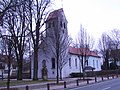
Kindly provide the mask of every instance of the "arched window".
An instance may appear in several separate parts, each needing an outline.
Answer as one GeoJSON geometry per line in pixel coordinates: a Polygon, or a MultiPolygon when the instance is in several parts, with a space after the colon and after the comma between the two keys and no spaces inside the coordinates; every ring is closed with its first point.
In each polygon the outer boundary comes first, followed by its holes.
{"type": "Polygon", "coordinates": [[[71,67],[71,58],[69,58],[69,67],[71,67]]]}
{"type": "Polygon", "coordinates": [[[75,65],[77,68],[77,57],[75,60],[75,65]]]}
{"type": "Polygon", "coordinates": [[[93,67],[95,67],[95,61],[93,59],[93,67]]]}
{"type": "Polygon", "coordinates": [[[64,35],[64,28],[62,31],[64,35]]]}
{"type": "Polygon", "coordinates": [[[55,27],[55,24],[53,20],[52,26],[55,27]]]}
{"type": "Polygon", "coordinates": [[[55,69],[55,58],[53,58],[51,59],[52,63],[52,69],[55,69]]]}
{"type": "Polygon", "coordinates": [[[64,22],[64,28],[66,28],[66,24],[64,22]]]}
{"type": "Polygon", "coordinates": [[[48,26],[48,28],[51,28],[51,23],[49,21],[48,26]]]}
{"type": "Polygon", "coordinates": [[[43,60],[42,63],[42,67],[46,67],[46,60],[43,60]]]}
{"type": "Polygon", "coordinates": [[[61,20],[60,25],[62,27],[63,27],[62,22],[61,20]]]}

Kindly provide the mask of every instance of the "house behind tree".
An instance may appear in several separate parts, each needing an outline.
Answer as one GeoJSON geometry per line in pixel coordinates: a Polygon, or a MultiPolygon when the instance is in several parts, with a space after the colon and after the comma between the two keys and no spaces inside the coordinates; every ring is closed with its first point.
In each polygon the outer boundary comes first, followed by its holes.
{"type": "MultiPolygon", "coordinates": [[[[8,57],[9,56],[5,55],[0,54],[0,78],[7,78],[8,76],[8,57]]],[[[16,76],[17,74],[17,67],[16,60],[15,62],[12,58],[10,65],[10,76],[13,76],[11,75],[16,76]]]]}

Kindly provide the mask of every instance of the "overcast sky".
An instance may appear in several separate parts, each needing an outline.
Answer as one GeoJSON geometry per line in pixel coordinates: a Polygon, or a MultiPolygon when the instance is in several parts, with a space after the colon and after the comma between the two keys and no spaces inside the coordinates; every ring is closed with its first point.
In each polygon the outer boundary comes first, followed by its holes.
{"type": "Polygon", "coordinates": [[[102,32],[109,31],[115,28],[118,29],[120,29],[120,0],[55,0],[56,2],[56,9],[59,8],[63,7],[66,17],[68,21],[68,30],[69,34],[73,37],[71,38],[75,38],[75,37],[80,29],[80,25],[81,23],[86,30],[87,28],[87,32],[92,35],[95,37],[93,38],[100,38],[100,37],[102,33],[102,32]]]}

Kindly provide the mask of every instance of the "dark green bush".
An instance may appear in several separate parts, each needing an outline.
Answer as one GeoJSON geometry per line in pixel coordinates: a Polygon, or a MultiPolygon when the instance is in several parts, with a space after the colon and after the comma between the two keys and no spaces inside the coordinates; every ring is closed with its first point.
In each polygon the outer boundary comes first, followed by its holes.
{"type": "MultiPolygon", "coordinates": [[[[8,90],[18,90],[18,88],[11,88],[8,90]]],[[[0,89],[1,90],[7,90],[7,88],[2,88],[4,89],[0,89]]]]}
{"type": "Polygon", "coordinates": [[[83,77],[83,73],[72,73],[71,72],[70,77],[83,77]]]}
{"type": "MultiPolygon", "coordinates": [[[[85,72],[85,76],[91,77],[92,76],[103,76],[116,74],[120,74],[120,70],[118,69],[116,70],[109,70],[95,71],[85,72]]],[[[70,76],[73,77],[83,77],[83,73],[71,73],[70,76]]]]}

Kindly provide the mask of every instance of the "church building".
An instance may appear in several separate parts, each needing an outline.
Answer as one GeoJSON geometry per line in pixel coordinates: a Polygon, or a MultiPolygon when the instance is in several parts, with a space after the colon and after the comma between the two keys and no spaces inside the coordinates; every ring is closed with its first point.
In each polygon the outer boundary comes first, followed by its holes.
{"type": "MultiPolygon", "coordinates": [[[[68,23],[63,10],[62,8],[57,10],[56,10],[50,13],[46,21],[46,30],[45,34],[42,38],[42,41],[40,45],[38,56],[38,78],[48,79],[53,78],[55,79],[57,75],[57,62],[56,58],[59,58],[59,62],[58,60],[59,66],[58,64],[59,70],[59,75],[60,73],[60,68],[61,70],[62,78],[69,77],[71,73],[78,73],[80,72],[82,68],[81,67],[80,58],[78,58],[78,55],[82,55],[80,53],[76,51],[77,49],[77,48],[69,46],[68,34],[67,23],[68,23]],[[60,57],[57,57],[58,56],[60,57]]],[[[93,51],[89,51],[86,55],[87,55],[87,62],[86,66],[90,66],[95,68],[95,71],[97,71],[101,70],[101,65],[100,61],[101,59],[98,55],[98,54],[93,51]]],[[[31,69],[32,75],[31,75],[33,78],[33,59],[31,62],[31,69]]]]}

